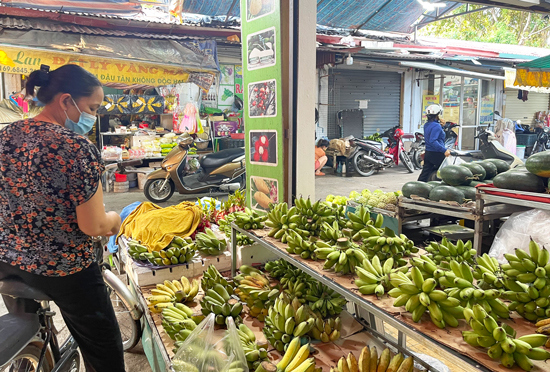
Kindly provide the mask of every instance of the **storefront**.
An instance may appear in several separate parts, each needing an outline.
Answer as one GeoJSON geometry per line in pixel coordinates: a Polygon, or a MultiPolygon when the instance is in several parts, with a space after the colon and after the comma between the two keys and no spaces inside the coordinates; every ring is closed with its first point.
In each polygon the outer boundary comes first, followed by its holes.
{"type": "Polygon", "coordinates": [[[425,108],[431,104],[440,104],[443,108],[443,120],[459,124],[456,130],[458,137],[457,147],[462,150],[477,149],[477,143],[475,136],[477,127],[486,127],[492,124],[494,111],[500,109],[502,84],[503,76],[493,75],[457,69],[428,63],[406,62],[401,62],[401,65],[419,69],[416,84],[418,88],[418,98],[412,100],[420,103],[421,111],[416,109],[413,130],[418,131],[426,121],[425,108]]]}

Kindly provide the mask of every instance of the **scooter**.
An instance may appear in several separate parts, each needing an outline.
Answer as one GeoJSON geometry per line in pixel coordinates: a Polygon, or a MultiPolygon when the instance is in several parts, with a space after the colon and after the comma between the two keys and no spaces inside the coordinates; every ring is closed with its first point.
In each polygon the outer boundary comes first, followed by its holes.
{"type": "Polygon", "coordinates": [[[510,152],[496,139],[495,134],[491,131],[484,128],[479,128],[479,134],[474,138],[478,138],[480,142],[479,147],[482,155],[484,159],[501,159],[505,161],[509,164],[511,168],[515,168],[519,166],[524,164],[522,160],[514,154],[510,152]]]}
{"type": "Polygon", "coordinates": [[[389,144],[385,152],[381,142],[354,138],[350,139],[350,145],[354,147],[349,157],[353,160],[353,165],[358,174],[362,176],[367,177],[371,175],[376,171],[398,164],[400,159],[411,174],[414,170],[414,165],[404,149],[402,138],[403,132],[397,125],[384,133],[380,136],[389,138],[389,144]]]}
{"type": "Polygon", "coordinates": [[[244,188],[246,184],[245,167],[245,152],[244,148],[229,149],[205,155],[199,159],[200,169],[194,173],[190,173],[191,168],[188,162],[188,148],[193,142],[192,137],[186,137],[179,140],[178,145],[166,156],[161,165],[161,169],[151,172],[147,177],[147,181],[144,187],[144,193],[147,199],[155,203],[165,202],[170,199],[176,190],[181,194],[191,194],[210,193],[218,191],[231,192],[244,188]]]}
{"type": "Polygon", "coordinates": [[[423,160],[425,152],[425,141],[424,134],[419,132],[415,132],[414,137],[415,141],[411,144],[411,148],[409,152],[409,156],[411,159],[414,165],[417,169],[421,169],[423,164],[423,160]]]}
{"type": "Polygon", "coordinates": [[[537,137],[535,144],[533,147],[531,154],[533,154],[544,151],[550,150],[550,128],[548,127],[543,127],[538,134],[537,137]]]}
{"type": "Polygon", "coordinates": [[[447,122],[443,125],[443,129],[445,133],[445,147],[448,149],[452,150],[457,148],[458,144],[458,136],[453,129],[454,128],[459,126],[458,124],[451,122],[447,122]]]}

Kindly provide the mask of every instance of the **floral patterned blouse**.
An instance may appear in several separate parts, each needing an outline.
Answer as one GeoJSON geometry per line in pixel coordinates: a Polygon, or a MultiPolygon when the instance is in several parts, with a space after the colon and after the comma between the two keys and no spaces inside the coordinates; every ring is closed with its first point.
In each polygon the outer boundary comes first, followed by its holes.
{"type": "Polygon", "coordinates": [[[31,273],[48,276],[64,276],[76,273],[88,267],[94,260],[92,239],[79,229],[76,216],[76,207],[87,201],[95,194],[104,168],[98,149],[86,138],[60,125],[29,119],[10,124],[0,131],[0,261],[20,268],[31,273]]]}

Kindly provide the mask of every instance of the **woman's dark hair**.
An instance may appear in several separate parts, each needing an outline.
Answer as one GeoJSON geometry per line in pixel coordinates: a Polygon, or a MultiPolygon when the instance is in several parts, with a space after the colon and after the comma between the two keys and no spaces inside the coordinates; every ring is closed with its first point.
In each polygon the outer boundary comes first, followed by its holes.
{"type": "Polygon", "coordinates": [[[427,115],[428,122],[429,121],[438,121],[439,119],[439,115],[427,115]]]}
{"type": "Polygon", "coordinates": [[[317,147],[329,147],[330,143],[328,140],[324,139],[320,139],[317,143],[317,147]]]}
{"type": "Polygon", "coordinates": [[[69,64],[60,67],[57,69],[49,72],[49,66],[42,65],[40,70],[33,71],[30,75],[26,83],[26,89],[27,95],[34,96],[35,91],[35,87],[40,87],[37,94],[38,100],[44,104],[49,104],[58,93],[66,93],[70,94],[72,98],[76,100],[81,97],[90,97],[96,88],[102,86],[98,78],[78,65],[69,64]]]}

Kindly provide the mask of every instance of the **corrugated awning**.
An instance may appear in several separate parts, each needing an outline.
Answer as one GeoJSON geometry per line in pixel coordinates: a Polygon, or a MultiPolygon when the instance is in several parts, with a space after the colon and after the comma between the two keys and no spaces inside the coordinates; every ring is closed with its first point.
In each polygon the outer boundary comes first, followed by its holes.
{"type": "Polygon", "coordinates": [[[545,70],[550,71],[550,55],[547,56],[535,59],[531,61],[523,63],[517,65],[517,67],[527,69],[539,71],[543,71],[545,70]]]}
{"type": "Polygon", "coordinates": [[[430,63],[418,62],[414,62],[404,61],[399,63],[402,66],[431,71],[433,71],[448,75],[453,75],[471,77],[475,77],[484,79],[505,80],[505,77],[497,75],[480,73],[461,69],[454,68],[447,66],[439,65],[430,63]]]}

